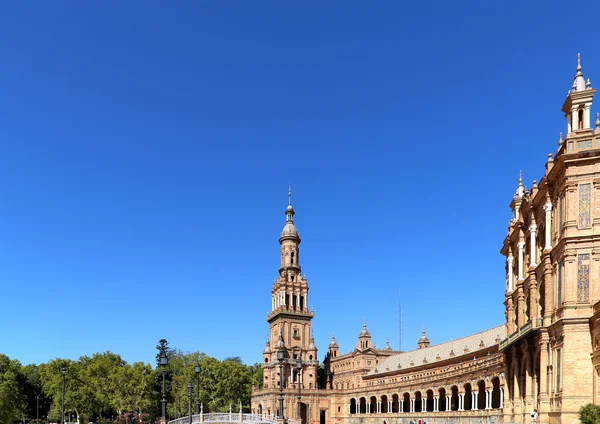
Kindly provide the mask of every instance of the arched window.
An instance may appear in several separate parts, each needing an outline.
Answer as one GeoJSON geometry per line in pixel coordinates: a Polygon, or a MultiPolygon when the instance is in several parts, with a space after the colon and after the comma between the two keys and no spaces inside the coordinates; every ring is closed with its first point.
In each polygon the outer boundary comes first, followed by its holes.
{"type": "Polygon", "coordinates": [[[293,251],[291,253],[291,264],[294,264],[294,255],[295,255],[293,251]]]}

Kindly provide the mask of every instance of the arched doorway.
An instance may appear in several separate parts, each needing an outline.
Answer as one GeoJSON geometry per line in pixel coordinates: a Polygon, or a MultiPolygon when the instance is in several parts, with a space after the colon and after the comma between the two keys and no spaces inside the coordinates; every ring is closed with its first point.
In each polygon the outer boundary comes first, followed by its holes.
{"type": "Polygon", "coordinates": [[[478,388],[477,403],[477,408],[481,410],[486,408],[486,389],[485,382],[481,379],[477,384],[478,388]]]}
{"type": "Polygon", "coordinates": [[[306,424],[308,421],[308,417],[307,413],[308,411],[307,406],[305,403],[301,403],[301,422],[302,424],[306,424]]]}
{"type": "Polygon", "coordinates": [[[408,393],[404,393],[403,396],[403,407],[402,412],[408,413],[409,411],[410,413],[410,394],[408,393]]]}
{"type": "Polygon", "coordinates": [[[422,412],[422,395],[420,391],[416,391],[418,392],[415,392],[414,403],[414,412],[422,412]]]}
{"type": "Polygon", "coordinates": [[[395,394],[393,395],[392,396],[392,411],[393,413],[397,413],[399,410],[399,401],[398,396],[399,395],[395,394]]]}
{"type": "Polygon", "coordinates": [[[426,395],[426,411],[429,412],[433,412],[434,410],[434,398],[433,391],[431,390],[427,390],[426,395]]]}
{"type": "Polygon", "coordinates": [[[359,410],[361,414],[365,414],[366,412],[366,399],[363,397],[361,397],[359,401],[360,402],[359,406],[359,410]]]}
{"type": "Polygon", "coordinates": [[[492,380],[493,387],[492,392],[492,397],[491,406],[493,409],[497,409],[501,407],[501,394],[500,381],[498,377],[494,377],[492,380]]]}
{"type": "Polygon", "coordinates": [[[442,411],[440,412],[446,411],[446,391],[443,387],[438,390],[439,399],[438,402],[438,411],[442,411]]]}
{"type": "Polygon", "coordinates": [[[350,400],[350,414],[356,414],[357,410],[356,399],[352,398],[350,400]]]}
{"type": "Polygon", "coordinates": [[[377,398],[374,396],[373,395],[370,399],[369,412],[372,413],[377,413],[377,398]]]}
{"type": "Polygon", "coordinates": [[[450,410],[453,411],[457,411],[459,406],[459,396],[458,387],[456,386],[452,386],[451,389],[451,406],[450,410]]]}
{"type": "Polygon", "coordinates": [[[258,415],[262,415],[263,413],[262,409],[262,405],[260,403],[258,406],[257,413],[258,415]]]}
{"type": "Polygon", "coordinates": [[[462,408],[466,411],[472,409],[472,391],[471,384],[467,382],[464,386],[464,408],[462,408]]]}
{"type": "Polygon", "coordinates": [[[388,411],[388,399],[386,395],[382,395],[381,400],[381,413],[387,413],[388,411]]]}

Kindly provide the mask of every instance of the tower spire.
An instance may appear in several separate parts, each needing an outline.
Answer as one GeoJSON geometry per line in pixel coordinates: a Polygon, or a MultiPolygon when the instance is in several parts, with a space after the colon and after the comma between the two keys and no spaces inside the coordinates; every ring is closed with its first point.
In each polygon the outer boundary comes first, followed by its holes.
{"type": "Polygon", "coordinates": [[[288,206],[291,206],[292,204],[292,194],[291,183],[289,184],[288,195],[288,206]]]}

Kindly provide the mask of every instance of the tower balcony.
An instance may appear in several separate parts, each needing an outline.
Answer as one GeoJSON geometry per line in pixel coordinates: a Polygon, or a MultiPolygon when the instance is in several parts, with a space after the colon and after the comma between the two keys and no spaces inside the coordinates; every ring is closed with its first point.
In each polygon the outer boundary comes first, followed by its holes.
{"type": "Polygon", "coordinates": [[[543,318],[535,318],[527,322],[506,338],[499,343],[499,348],[501,351],[505,349],[514,343],[520,340],[531,333],[543,326],[543,318]]]}
{"type": "Polygon", "coordinates": [[[302,309],[298,308],[280,307],[267,314],[267,321],[271,320],[275,317],[280,315],[299,318],[297,317],[312,319],[314,316],[314,311],[310,310],[306,307],[302,309]]]}

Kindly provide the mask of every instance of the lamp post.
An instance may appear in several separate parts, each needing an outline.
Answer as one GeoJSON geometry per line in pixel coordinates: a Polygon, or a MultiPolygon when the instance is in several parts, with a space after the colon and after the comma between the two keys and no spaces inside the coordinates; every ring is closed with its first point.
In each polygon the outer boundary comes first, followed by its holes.
{"type": "Polygon", "coordinates": [[[277,351],[277,359],[279,363],[280,378],[280,382],[279,407],[279,414],[278,418],[282,420],[283,420],[283,399],[284,401],[283,392],[283,376],[282,371],[284,355],[283,347],[281,346],[280,346],[277,351]]]}
{"type": "Polygon", "coordinates": [[[64,412],[65,394],[65,377],[67,370],[67,366],[63,365],[60,370],[61,371],[62,383],[62,393],[61,414],[61,423],[64,424],[65,422],[64,412]]]}
{"type": "Polygon", "coordinates": [[[192,398],[193,386],[190,382],[187,386],[188,402],[188,410],[189,424],[192,424],[192,398]]]}
{"type": "Polygon", "coordinates": [[[300,359],[299,358],[296,365],[297,367],[297,383],[298,387],[297,404],[297,419],[301,421],[301,383],[302,367],[302,363],[300,359]]]}
{"type": "Polygon", "coordinates": [[[167,400],[166,402],[165,383],[165,370],[168,363],[168,359],[164,350],[162,350],[160,358],[160,364],[162,368],[162,387],[161,391],[162,397],[161,401],[162,407],[161,423],[166,423],[166,406],[167,400]]]}
{"type": "Polygon", "coordinates": [[[196,409],[196,413],[200,415],[200,389],[199,378],[201,369],[199,364],[196,364],[194,370],[196,377],[197,390],[196,409]]]}

